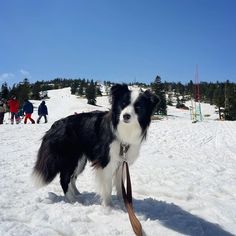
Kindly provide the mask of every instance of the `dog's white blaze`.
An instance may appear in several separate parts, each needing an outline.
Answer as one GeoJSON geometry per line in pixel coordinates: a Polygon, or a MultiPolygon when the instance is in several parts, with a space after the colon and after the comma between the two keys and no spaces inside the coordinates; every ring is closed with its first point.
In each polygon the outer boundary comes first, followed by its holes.
{"type": "Polygon", "coordinates": [[[131,104],[133,105],[139,96],[140,94],[139,90],[133,90],[131,93],[131,104]]]}
{"type": "Polygon", "coordinates": [[[120,116],[120,121],[117,127],[117,135],[121,142],[123,142],[129,144],[137,144],[141,142],[141,138],[142,130],[139,123],[137,114],[135,112],[134,108],[134,104],[137,99],[139,95],[139,91],[135,90],[131,92],[131,103],[121,111],[120,116]],[[130,122],[124,122],[123,114],[129,114],[131,117],[129,121],[130,122]]]}

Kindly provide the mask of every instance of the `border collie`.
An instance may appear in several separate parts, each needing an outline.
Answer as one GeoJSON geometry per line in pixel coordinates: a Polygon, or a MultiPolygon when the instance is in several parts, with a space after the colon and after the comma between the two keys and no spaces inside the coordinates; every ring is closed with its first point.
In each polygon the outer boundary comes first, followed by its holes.
{"type": "Polygon", "coordinates": [[[127,161],[130,165],[137,159],[142,141],[145,139],[149,125],[150,125],[152,112],[157,104],[158,98],[148,90],[144,92],[133,90],[129,90],[128,86],[124,84],[116,84],[111,89],[110,97],[111,107],[111,111],[97,111],[72,115],[56,121],[43,137],[41,145],[38,152],[37,159],[33,172],[33,176],[38,186],[46,185],[52,181],[59,172],[60,174],[60,183],[66,198],[70,202],[74,202],[79,192],[76,187],[75,181],[80,173],[84,170],[87,160],[91,162],[96,174],[96,181],[98,185],[98,193],[102,200],[102,205],[109,205],[111,201],[112,186],[115,185],[118,197],[122,197],[121,182],[121,177],[122,147],[126,147],[126,155],[127,161]]]}

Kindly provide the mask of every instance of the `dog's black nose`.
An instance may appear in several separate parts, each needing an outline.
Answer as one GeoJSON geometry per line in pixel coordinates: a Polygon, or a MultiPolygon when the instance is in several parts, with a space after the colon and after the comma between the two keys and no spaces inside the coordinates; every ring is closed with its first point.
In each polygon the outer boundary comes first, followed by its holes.
{"type": "Polygon", "coordinates": [[[126,112],[123,116],[123,118],[125,122],[129,121],[129,120],[131,117],[131,115],[127,113],[126,112]]]}

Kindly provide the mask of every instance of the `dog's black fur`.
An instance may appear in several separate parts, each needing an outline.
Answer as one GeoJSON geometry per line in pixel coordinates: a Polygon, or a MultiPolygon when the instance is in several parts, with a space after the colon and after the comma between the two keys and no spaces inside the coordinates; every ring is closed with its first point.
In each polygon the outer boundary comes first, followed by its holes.
{"type": "MultiPolygon", "coordinates": [[[[140,145],[143,140],[146,136],[147,129],[150,123],[153,110],[159,99],[149,91],[135,93],[128,89],[128,85],[121,85],[117,84],[111,88],[111,111],[97,111],[72,115],[55,122],[43,137],[41,145],[39,149],[37,159],[33,173],[34,177],[43,185],[50,183],[59,172],[60,174],[60,182],[63,190],[69,201],[73,201],[74,196],[79,193],[75,186],[76,177],[83,171],[88,159],[98,172],[97,178],[100,183],[100,194],[103,200],[104,204],[109,204],[110,200],[112,182],[112,178],[115,172],[119,177],[118,170],[120,165],[119,158],[120,144],[124,143],[129,146],[127,157],[130,164],[137,158],[140,145]],[[106,173],[109,173],[109,178],[106,173]]],[[[116,183],[117,191],[120,195],[120,188],[119,183],[116,183]]]]}

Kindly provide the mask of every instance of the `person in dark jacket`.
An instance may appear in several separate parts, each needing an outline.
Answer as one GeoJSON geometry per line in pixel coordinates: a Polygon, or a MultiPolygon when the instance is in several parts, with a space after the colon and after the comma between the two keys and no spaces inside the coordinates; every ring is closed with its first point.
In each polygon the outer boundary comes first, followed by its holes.
{"type": "Polygon", "coordinates": [[[44,117],[45,123],[47,123],[47,119],[48,111],[47,107],[45,103],[45,101],[42,101],[38,108],[38,112],[39,118],[38,116],[37,122],[39,125],[40,120],[42,117],[42,116],[44,117]]]}
{"type": "Polygon", "coordinates": [[[33,104],[27,100],[25,100],[25,102],[23,106],[23,112],[25,113],[25,117],[24,121],[25,125],[27,123],[27,119],[29,119],[32,123],[33,125],[35,122],[31,117],[31,116],[33,112],[33,104]]]}

